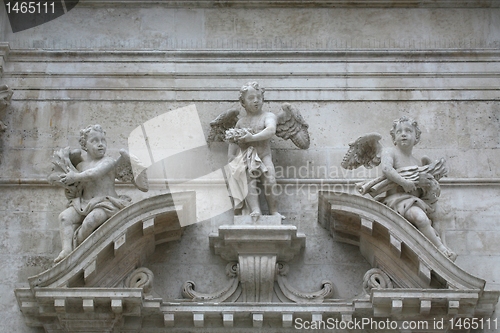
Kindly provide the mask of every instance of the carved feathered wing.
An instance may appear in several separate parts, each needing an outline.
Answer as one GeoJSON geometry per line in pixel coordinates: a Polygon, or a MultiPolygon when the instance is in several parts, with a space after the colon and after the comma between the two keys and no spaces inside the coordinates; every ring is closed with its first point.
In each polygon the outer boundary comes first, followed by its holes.
{"type": "Polygon", "coordinates": [[[210,143],[215,141],[220,142],[224,141],[226,131],[230,129],[235,127],[238,120],[239,110],[235,109],[230,109],[220,114],[217,118],[210,122],[211,128],[208,137],[207,142],[210,143]]]}
{"type": "Polygon", "coordinates": [[[53,171],[67,173],[71,171],[77,172],[76,166],[83,161],[81,154],[81,150],[77,149],[71,150],[69,146],[61,149],[54,151],[52,160],[52,164],[55,166],[53,171]]]}
{"type": "Polygon", "coordinates": [[[310,139],[308,131],[308,125],[298,110],[293,107],[288,103],[282,103],[282,111],[277,114],[278,121],[277,122],[276,135],[286,140],[290,139],[297,147],[301,149],[305,149],[309,148],[310,143],[310,139]]]}
{"type": "Polygon", "coordinates": [[[69,146],[61,149],[54,151],[52,160],[53,168],[51,173],[48,178],[49,183],[65,188],[65,194],[68,200],[70,200],[78,196],[81,190],[80,183],[76,183],[69,185],[67,185],[61,182],[61,175],[69,173],[70,171],[77,172],[76,166],[83,161],[81,154],[81,150],[77,149],[71,150],[69,146]]]}
{"type": "Polygon", "coordinates": [[[381,135],[377,133],[369,133],[358,138],[356,141],[349,143],[349,149],[343,159],[341,166],[346,169],[355,169],[361,166],[365,166],[367,168],[371,168],[380,164],[381,160],[382,145],[380,143],[381,135]]]}
{"type": "Polygon", "coordinates": [[[134,184],[140,191],[147,192],[149,189],[149,185],[146,170],[142,165],[141,161],[136,157],[125,150],[121,148],[120,153],[120,157],[117,159],[115,169],[115,177],[119,180],[125,182],[130,182],[134,184]],[[136,177],[134,177],[134,170],[140,174],[136,177]]]}

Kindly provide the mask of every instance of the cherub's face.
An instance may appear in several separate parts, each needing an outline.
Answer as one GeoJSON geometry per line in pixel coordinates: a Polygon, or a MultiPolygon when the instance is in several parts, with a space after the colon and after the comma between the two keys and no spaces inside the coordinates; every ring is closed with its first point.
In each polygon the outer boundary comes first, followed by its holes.
{"type": "Polygon", "coordinates": [[[91,130],[87,138],[86,144],[86,148],[87,152],[91,157],[96,159],[104,157],[106,152],[107,144],[105,136],[103,133],[97,131],[91,130]]]}
{"type": "Polygon", "coordinates": [[[246,111],[250,113],[257,113],[261,111],[263,103],[263,99],[262,94],[260,91],[256,91],[253,87],[248,87],[248,90],[244,93],[243,100],[243,105],[246,111]]]}
{"type": "Polygon", "coordinates": [[[411,123],[407,122],[402,122],[397,125],[395,129],[395,137],[394,142],[396,146],[401,147],[413,147],[416,143],[416,134],[415,129],[411,123]]]}

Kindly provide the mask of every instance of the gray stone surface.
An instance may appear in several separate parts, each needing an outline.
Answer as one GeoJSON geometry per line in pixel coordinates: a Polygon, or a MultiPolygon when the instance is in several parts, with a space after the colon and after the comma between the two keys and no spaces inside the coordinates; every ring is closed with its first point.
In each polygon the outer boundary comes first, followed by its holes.
{"type": "MultiPolygon", "coordinates": [[[[289,282],[301,290],[317,290],[321,279],[329,279],[335,284],[334,298],[350,299],[362,292],[363,275],[370,267],[356,246],[336,242],[318,223],[318,188],[354,193],[353,182],[382,175],[380,169],[346,171],[339,167],[348,143],[360,134],[375,131],[384,134],[383,145],[390,145],[387,135],[392,120],[406,114],[417,117],[423,134],[414,154],[446,157],[450,175],[442,180],[442,192],[435,224],[445,243],[458,254],[457,265],[468,272],[486,280],[486,290],[500,290],[499,247],[500,124],[498,95],[500,8],[479,8],[490,2],[469,2],[469,8],[437,8],[436,2],[416,8],[256,8],[225,8],[127,4],[116,3],[100,6],[96,2],[82,1],[75,9],[52,22],[14,34],[10,29],[2,1],[0,1],[0,43],[0,61],[3,71],[0,81],[15,90],[11,104],[0,117],[8,127],[1,137],[0,190],[0,257],[1,261],[0,308],[8,332],[33,333],[44,330],[26,326],[13,292],[16,287],[27,287],[28,278],[49,268],[60,249],[57,217],[67,203],[61,190],[46,184],[53,149],[78,145],[78,129],[95,122],[107,129],[108,155],[117,158],[119,148],[126,146],[129,133],[140,124],[163,113],[195,103],[204,129],[208,132],[208,123],[224,110],[239,106],[235,98],[239,86],[254,79],[267,88],[264,110],[277,112],[282,102],[290,102],[298,108],[310,126],[311,147],[305,152],[278,138],[272,139],[273,157],[283,194],[279,200],[279,211],[288,218],[282,224],[294,226],[307,237],[305,249],[290,261],[289,282]]],[[[155,273],[154,291],[164,298],[181,298],[181,284],[190,279],[195,281],[199,291],[208,292],[222,288],[227,278],[222,270],[226,262],[210,251],[208,236],[233,217],[228,213],[185,228],[182,239],[160,245],[144,264],[155,273]]],[[[130,186],[117,184],[117,190],[137,200],[169,191],[160,181],[147,194],[138,193],[130,186]]],[[[224,156],[228,148],[222,144],[211,149],[224,156]]],[[[159,174],[151,171],[152,179],[159,174]]]]}

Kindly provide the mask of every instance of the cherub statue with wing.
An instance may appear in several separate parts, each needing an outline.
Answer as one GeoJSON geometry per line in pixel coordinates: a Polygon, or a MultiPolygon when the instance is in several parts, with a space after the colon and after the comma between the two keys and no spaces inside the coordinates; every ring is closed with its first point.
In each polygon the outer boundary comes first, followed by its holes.
{"type": "Polygon", "coordinates": [[[383,176],[356,185],[357,190],[362,194],[369,194],[399,213],[414,225],[446,256],[452,260],[456,260],[456,254],[446,247],[443,243],[437,232],[433,227],[429,214],[434,212],[436,203],[440,194],[440,187],[438,182],[442,177],[446,176],[448,171],[446,167],[444,158],[432,162],[427,156],[419,160],[412,153],[413,148],[420,140],[421,132],[416,121],[408,117],[404,116],[394,121],[390,132],[395,147],[383,149],[379,141],[382,137],[377,133],[370,133],[359,138],[354,142],[349,144],[350,147],[342,162],[342,167],[349,169],[355,169],[362,165],[368,168],[381,164],[383,176]]]}
{"type": "Polygon", "coordinates": [[[251,215],[253,221],[257,221],[262,214],[261,208],[259,204],[259,189],[256,181],[261,180],[270,215],[279,215],[276,200],[276,175],[271,152],[270,139],[275,135],[285,139],[290,139],[298,148],[305,149],[309,148],[309,141],[308,126],[298,111],[293,108],[289,103],[282,104],[282,110],[279,114],[263,111],[264,91],[257,82],[249,82],[240,89],[239,99],[241,104],[246,111],[246,115],[239,117],[239,111],[235,109],[227,110],[210,123],[211,129],[208,139],[209,143],[215,141],[229,141],[228,156],[229,163],[225,169],[236,214],[251,215]]]}
{"type": "Polygon", "coordinates": [[[142,191],[148,191],[148,183],[145,172],[134,179],[131,162],[140,163],[124,149],[120,150],[120,157],[116,160],[105,155],[107,144],[104,131],[100,125],[92,125],[80,131],[80,141],[81,148],[72,150],[68,147],[55,151],[52,163],[54,167],[48,178],[50,183],[65,188],[65,193],[68,200],[68,207],[59,215],[60,233],[62,244],[62,250],[54,262],[59,262],[69,255],[74,248],[82,242],[95,230],[114,214],[129,204],[132,200],[126,196],[119,196],[115,190],[115,178],[124,181],[133,183],[142,191]],[[82,149],[87,153],[82,157],[82,149]]]}

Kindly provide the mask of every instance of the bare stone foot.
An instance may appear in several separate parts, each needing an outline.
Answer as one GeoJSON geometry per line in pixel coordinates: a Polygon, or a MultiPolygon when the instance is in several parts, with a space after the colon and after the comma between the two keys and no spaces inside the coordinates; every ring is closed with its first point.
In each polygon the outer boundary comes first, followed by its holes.
{"type": "Polygon", "coordinates": [[[71,253],[72,252],[68,250],[65,250],[61,251],[57,258],[54,259],[54,263],[57,263],[61,261],[71,253]]]}
{"type": "Polygon", "coordinates": [[[261,213],[257,211],[255,211],[250,214],[250,215],[253,222],[257,222],[261,215],[261,213]]]}
{"type": "Polygon", "coordinates": [[[458,255],[452,251],[448,249],[447,250],[445,253],[446,256],[453,262],[455,261],[458,255]]]}
{"type": "Polygon", "coordinates": [[[457,254],[447,248],[443,245],[444,246],[440,246],[439,249],[444,255],[452,261],[454,262],[456,260],[457,256],[457,254]]]}

